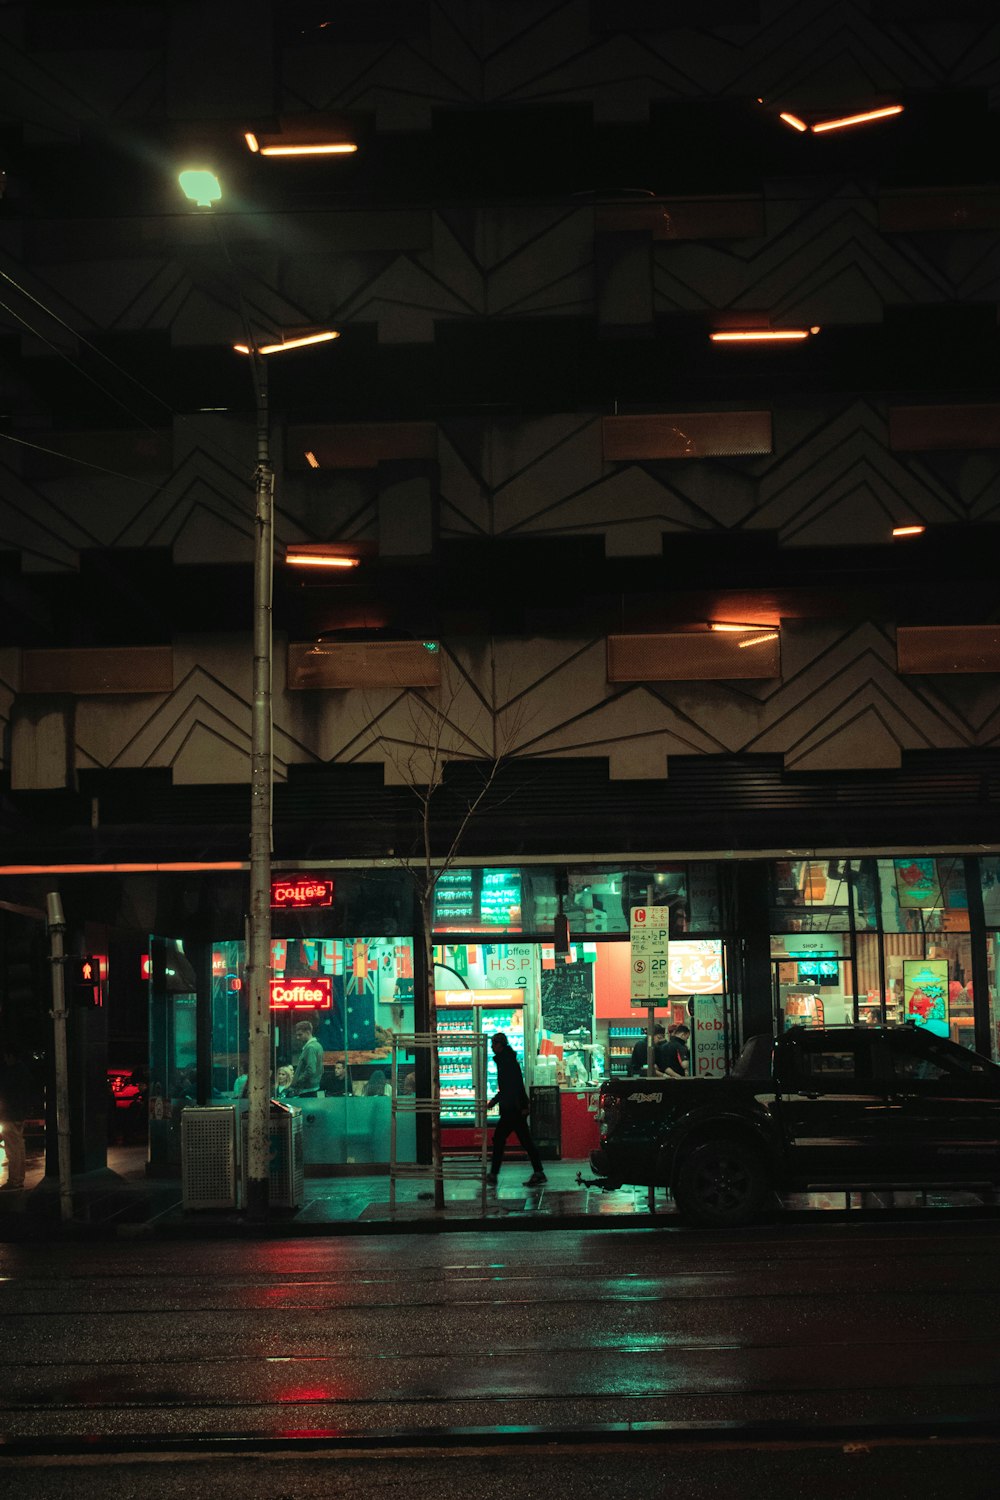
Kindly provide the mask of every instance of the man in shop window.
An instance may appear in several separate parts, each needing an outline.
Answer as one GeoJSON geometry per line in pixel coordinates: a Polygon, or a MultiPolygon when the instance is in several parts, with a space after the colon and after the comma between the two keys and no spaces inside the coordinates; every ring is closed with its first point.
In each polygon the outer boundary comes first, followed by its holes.
{"type": "Polygon", "coordinates": [[[322,1044],[314,1035],[312,1021],[300,1020],[295,1024],[294,1033],[295,1041],[300,1050],[295,1066],[291,1092],[297,1096],[306,1097],[315,1097],[319,1088],[324,1066],[324,1056],[322,1044]]]}
{"type": "MultiPolygon", "coordinates": [[[[664,1025],[660,1022],[655,1022],[653,1030],[653,1063],[655,1076],[663,1076],[666,1062],[666,1034],[664,1025]]],[[[629,1073],[634,1076],[646,1076],[648,1067],[648,1038],[642,1035],[633,1047],[629,1065],[629,1073]]]]}
{"type": "Polygon", "coordinates": [[[491,1168],[488,1177],[489,1184],[496,1185],[508,1137],[513,1133],[527,1154],[532,1166],[532,1175],[524,1181],[524,1186],[540,1186],[547,1180],[538,1151],[528,1127],[527,1116],[530,1106],[519,1061],[505,1033],[499,1032],[492,1037],[491,1045],[497,1072],[497,1093],[488,1101],[487,1108],[491,1109],[499,1103],[499,1121],[494,1131],[491,1168]]]}
{"type": "MultiPolygon", "coordinates": [[[[659,1077],[682,1078],[686,1072],[684,1061],[686,1050],[673,1035],[668,1042],[664,1025],[660,1022],[655,1022],[653,1030],[653,1076],[659,1077]]],[[[641,1037],[632,1048],[629,1071],[634,1076],[646,1076],[648,1071],[648,1037],[641,1037]]]]}
{"type": "Polygon", "coordinates": [[[690,1072],[690,1053],[688,1043],[690,1036],[690,1029],[684,1021],[669,1026],[667,1036],[667,1071],[673,1075],[688,1076],[690,1072]]]}

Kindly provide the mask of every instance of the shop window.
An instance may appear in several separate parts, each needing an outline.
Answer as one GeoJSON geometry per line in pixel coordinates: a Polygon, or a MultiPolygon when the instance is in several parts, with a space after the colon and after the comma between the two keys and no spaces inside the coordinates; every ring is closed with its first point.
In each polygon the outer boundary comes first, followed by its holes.
{"type": "Polygon", "coordinates": [[[866,930],[877,925],[876,878],[872,860],[833,859],[776,861],[772,868],[773,906],[795,912],[795,917],[772,918],[772,931],[866,930]],[[806,925],[784,925],[795,922],[806,925]]]}
{"type": "Polygon", "coordinates": [[[969,912],[963,860],[959,855],[942,858],[910,857],[878,860],[883,930],[887,933],[967,932],[969,928],[969,912]]]}
{"type": "Polygon", "coordinates": [[[995,927],[1000,928],[1000,857],[993,855],[980,857],[980,879],[985,922],[988,928],[995,927]]]}
{"type": "MultiPolygon", "coordinates": [[[[380,1106],[389,1099],[393,1035],[414,1032],[413,945],[409,936],[273,938],[270,982],[275,1087],[279,1068],[295,1066],[302,1044],[295,1031],[297,1020],[308,1019],[323,1049],[323,1070],[317,1095],[303,1098],[306,1164],[320,1168],[347,1163],[388,1161],[389,1112],[380,1106]]],[[[248,1055],[248,996],[243,942],[214,942],[212,954],[212,1094],[217,1103],[240,1099],[246,1085],[248,1055]]],[[[414,1143],[408,1139],[401,1147],[402,1159],[413,1159],[414,1143]]],[[[413,1092],[406,1080],[411,1064],[400,1080],[401,1091],[413,1092]]]]}
{"type": "Polygon", "coordinates": [[[521,933],[523,926],[523,898],[521,872],[518,868],[500,867],[472,868],[452,867],[439,876],[434,892],[433,928],[436,933],[460,932],[521,933]]]}
{"type": "Polygon", "coordinates": [[[721,926],[718,870],[714,862],[647,865],[624,868],[590,867],[567,870],[564,911],[569,918],[571,933],[582,935],[628,934],[631,909],[636,906],[667,907],[671,937],[680,937],[693,932],[718,932],[721,926]]]}
{"type": "Polygon", "coordinates": [[[1000,1061],[1000,998],[998,994],[997,976],[1000,959],[1000,932],[994,931],[987,934],[987,968],[989,1015],[989,1024],[991,1056],[995,1062],[1000,1061]]]}
{"type": "Polygon", "coordinates": [[[851,929],[850,912],[846,909],[814,908],[809,910],[773,908],[770,920],[772,933],[848,933],[851,929]]]}
{"type": "Polygon", "coordinates": [[[878,860],[883,929],[883,953],[886,987],[886,1018],[890,1021],[910,1021],[964,1047],[973,1048],[975,999],[971,978],[971,937],[964,862],[960,857],[910,856],[878,860]]]}
{"type": "Polygon", "coordinates": [[[480,933],[483,937],[522,933],[542,937],[552,933],[560,910],[567,916],[573,937],[628,936],[630,910],[635,906],[662,906],[668,909],[671,936],[679,937],[689,933],[719,933],[722,924],[718,869],[715,862],[637,865],[625,868],[598,865],[568,869],[552,867],[453,867],[437,880],[432,927],[436,935],[480,933]]]}

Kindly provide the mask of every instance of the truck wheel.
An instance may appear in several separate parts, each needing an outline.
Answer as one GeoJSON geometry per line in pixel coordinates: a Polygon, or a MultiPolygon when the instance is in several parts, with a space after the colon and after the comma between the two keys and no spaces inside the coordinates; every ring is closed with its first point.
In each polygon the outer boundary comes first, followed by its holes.
{"type": "Polygon", "coordinates": [[[678,1210],[687,1221],[703,1227],[735,1227],[749,1222],[759,1210],[769,1187],[768,1172],[759,1154],[739,1141],[713,1140],[696,1147],[685,1156],[680,1165],[674,1188],[674,1197],[678,1210]]]}

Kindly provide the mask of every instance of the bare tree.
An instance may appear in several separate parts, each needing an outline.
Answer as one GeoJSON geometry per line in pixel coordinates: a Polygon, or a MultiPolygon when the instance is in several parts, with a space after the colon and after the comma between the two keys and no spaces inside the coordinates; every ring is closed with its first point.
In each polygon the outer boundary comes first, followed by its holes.
{"type": "MultiPolygon", "coordinates": [[[[434,996],[433,922],[436,886],[460,856],[469,827],[497,789],[497,781],[504,764],[515,755],[523,726],[523,700],[514,697],[500,703],[496,686],[496,659],[490,642],[487,660],[479,662],[479,673],[442,649],[439,655],[439,681],[436,686],[401,690],[380,707],[366,700],[368,748],[377,747],[385,760],[388,778],[411,791],[416,807],[416,829],[410,849],[393,849],[393,856],[413,881],[419,909],[423,942],[424,980],[432,1039],[437,1037],[437,1017],[434,996]],[[462,761],[476,769],[475,781],[459,794],[445,784],[447,766],[462,761]]],[[[440,1077],[437,1048],[433,1046],[430,1061],[431,1141],[435,1209],[445,1207],[440,1111],[440,1077]]]]}

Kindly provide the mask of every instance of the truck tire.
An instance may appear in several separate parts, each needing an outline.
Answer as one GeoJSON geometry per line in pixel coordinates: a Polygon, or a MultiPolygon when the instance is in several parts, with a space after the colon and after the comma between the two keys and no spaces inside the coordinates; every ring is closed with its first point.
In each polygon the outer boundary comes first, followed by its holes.
{"type": "Polygon", "coordinates": [[[760,1154],[740,1141],[722,1139],[706,1142],[690,1150],[681,1160],[674,1186],[674,1199],[679,1212],[686,1221],[701,1227],[736,1227],[750,1222],[760,1209],[770,1186],[767,1168],[760,1154]]]}

